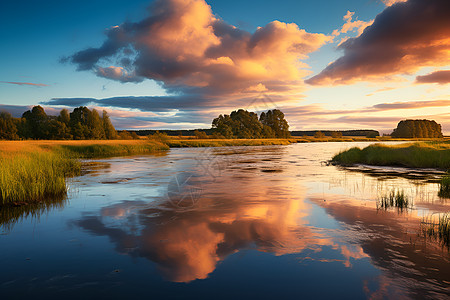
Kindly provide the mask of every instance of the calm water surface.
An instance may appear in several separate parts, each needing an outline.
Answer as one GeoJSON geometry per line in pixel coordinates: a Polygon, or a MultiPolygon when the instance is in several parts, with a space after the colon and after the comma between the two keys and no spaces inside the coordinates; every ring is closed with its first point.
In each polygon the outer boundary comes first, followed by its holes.
{"type": "Polygon", "coordinates": [[[0,294],[3,299],[90,299],[165,298],[226,299],[253,298],[274,299],[315,298],[363,298],[382,299],[422,298],[447,299],[450,295],[450,254],[435,241],[425,240],[420,234],[420,224],[424,216],[449,211],[449,202],[437,196],[439,174],[426,175],[394,168],[388,172],[348,170],[325,164],[335,153],[352,146],[366,146],[367,143],[316,143],[285,146],[172,149],[168,154],[89,161],[86,165],[84,175],[71,180],[69,198],[34,207],[1,212],[0,259],[0,294]],[[414,203],[413,209],[400,212],[396,210],[377,210],[376,200],[394,189],[403,190],[414,203]]]}

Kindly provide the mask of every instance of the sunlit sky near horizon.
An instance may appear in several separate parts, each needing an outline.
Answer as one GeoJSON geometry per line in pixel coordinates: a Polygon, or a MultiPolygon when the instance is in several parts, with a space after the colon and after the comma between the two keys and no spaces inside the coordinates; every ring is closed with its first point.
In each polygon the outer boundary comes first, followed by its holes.
{"type": "Polygon", "coordinates": [[[117,129],[184,129],[209,128],[214,117],[241,108],[256,111],[278,108],[284,112],[292,130],[335,129],[375,129],[388,134],[402,118],[433,119],[442,124],[445,134],[450,134],[450,0],[361,0],[325,1],[268,0],[264,1],[172,0],[84,1],[80,0],[50,1],[2,1],[0,5],[0,35],[2,42],[0,61],[0,108],[19,116],[32,105],[42,105],[49,114],[55,114],[62,108],[73,108],[81,105],[108,110],[117,129]]]}

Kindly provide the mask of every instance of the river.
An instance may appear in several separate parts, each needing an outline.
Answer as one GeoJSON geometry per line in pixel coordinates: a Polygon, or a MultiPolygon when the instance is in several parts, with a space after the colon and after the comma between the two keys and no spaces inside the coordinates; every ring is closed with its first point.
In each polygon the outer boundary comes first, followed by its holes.
{"type": "Polygon", "coordinates": [[[312,143],[281,146],[170,149],[166,154],[93,160],[85,162],[82,176],[69,179],[69,197],[18,211],[2,212],[0,243],[0,293],[3,299],[92,299],[164,298],[223,299],[256,298],[262,299],[327,298],[382,299],[420,298],[447,299],[450,295],[450,256],[447,248],[436,241],[424,238],[421,229],[423,218],[449,211],[450,201],[437,197],[439,172],[394,168],[372,169],[364,167],[346,169],[325,163],[337,152],[355,146],[365,146],[370,143],[312,143]],[[377,209],[377,201],[392,190],[402,191],[414,204],[412,209],[377,209]]]}

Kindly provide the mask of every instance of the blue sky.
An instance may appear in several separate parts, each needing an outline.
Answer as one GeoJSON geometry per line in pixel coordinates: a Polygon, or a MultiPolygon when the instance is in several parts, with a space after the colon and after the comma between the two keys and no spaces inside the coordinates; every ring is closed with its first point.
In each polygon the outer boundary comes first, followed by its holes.
{"type": "MultiPolygon", "coordinates": [[[[416,85],[416,76],[449,69],[448,57],[438,63],[430,59],[418,62],[419,68],[412,68],[403,61],[397,64],[404,66],[398,70],[377,72],[373,74],[362,73],[352,77],[336,79],[329,76],[330,72],[321,72],[332,62],[353,50],[347,45],[337,51],[338,44],[348,38],[358,38],[363,29],[389,7],[377,0],[319,1],[236,1],[170,0],[172,9],[181,7],[186,3],[199,1],[199,9],[210,6],[212,16],[251,35],[263,27],[267,45],[281,45],[289,39],[317,39],[293,56],[289,49],[284,60],[282,50],[263,60],[229,56],[235,62],[258,64],[271,71],[280,59],[279,65],[287,68],[301,60],[302,64],[295,67],[301,71],[290,70],[291,74],[284,79],[282,70],[273,71],[280,74],[271,78],[252,73],[248,81],[223,91],[211,81],[205,84],[191,81],[199,74],[209,77],[217,75],[204,68],[193,71],[178,78],[175,85],[172,75],[149,73],[135,61],[137,84],[99,71],[109,67],[123,68],[115,64],[114,57],[103,56],[90,70],[76,71],[81,63],[71,59],[82,50],[100,47],[107,38],[107,30],[125,23],[136,24],[156,13],[148,10],[153,1],[28,1],[3,1],[0,5],[0,36],[3,42],[0,58],[0,105],[24,106],[42,104],[52,113],[63,107],[73,107],[75,102],[69,99],[104,99],[131,97],[133,101],[140,101],[139,105],[111,105],[111,101],[85,101],[87,106],[109,109],[117,128],[207,128],[215,115],[244,107],[262,91],[270,96],[274,105],[285,112],[293,129],[333,129],[372,128],[388,132],[401,118],[421,116],[434,118],[443,123],[445,131],[450,131],[448,107],[443,101],[449,99],[448,82],[429,82],[416,85]],[[334,36],[332,31],[341,30],[348,12],[353,13],[350,22],[363,21],[351,30],[334,36]],[[404,102],[404,110],[373,110],[377,104],[404,102]],[[156,100],[171,103],[164,112],[153,109],[152,102],[142,106],[141,101],[150,102],[155,101],[155,96],[161,96],[156,100]],[[283,40],[275,40],[289,31],[290,36],[283,40]],[[284,25],[295,22],[297,29],[284,25]],[[63,57],[69,58],[69,62],[61,63],[63,57]],[[193,99],[194,95],[200,99],[197,104],[193,99]],[[309,77],[321,74],[308,82],[309,77]],[[173,100],[173,95],[184,96],[173,100]],[[278,83],[270,88],[275,79],[278,83]],[[251,89],[255,95],[247,94],[251,89]]],[[[401,13],[402,5],[420,6],[419,0],[389,6],[395,15],[394,6],[401,13]]],[[[241,69],[228,76],[226,80],[242,80],[241,73],[247,69],[241,69]]],[[[410,31],[411,41],[405,46],[410,47],[421,38],[410,31]]],[[[446,1],[433,0],[433,4],[447,10],[446,1]]],[[[164,65],[168,58],[162,55],[160,63],[164,65]]],[[[396,45],[387,45],[386,50],[395,49],[396,45]]],[[[381,21],[371,27],[382,28],[381,21]]],[[[140,47],[134,39],[129,45],[140,47]]],[[[183,46],[188,49],[193,41],[183,46]]],[[[340,75],[345,72],[335,68],[340,75]]],[[[160,3],[160,9],[168,9],[160,3]]],[[[183,14],[194,14],[192,10],[183,14]]],[[[174,22],[172,18],[163,22],[174,22]]],[[[448,39],[443,42],[448,46],[448,39]]]]}

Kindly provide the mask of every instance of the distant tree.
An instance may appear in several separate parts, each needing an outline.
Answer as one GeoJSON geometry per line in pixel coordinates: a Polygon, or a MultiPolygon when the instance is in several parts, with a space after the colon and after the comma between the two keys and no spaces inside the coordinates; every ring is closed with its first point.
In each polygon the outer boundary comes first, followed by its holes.
{"type": "Polygon", "coordinates": [[[403,120],[399,122],[396,129],[392,132],[391,136],[395,138],[441,138],[443,137],[441,125],[437,123],[433,120],[427,120],[403,120]]]}
{"type": "Polygon", "coordinates": [[[366,137],[369,138],[376,138],[378,136],[375,132],[371,132],[367,134],[366,137]]]}
{"type": "Polygon", "coordinates": [[[169,136],[164,132],[156,131],[153,135],[149,135],[148,138],[165,144],[169,139],[169,136]]]}
{"type": "Polygon", "coordinates": [[[285,119],[284,117],[284,113],[277,109],[272,109],[274,110],[270,110],[266,113],[262,112],[260,116],[260,121],[262,124],[270,127],[275,135],[276,138],[290,138],[291,136],[288,123],[285,119]]]}
{"type": "Polygon", "coordinates": [[[315,138],[324,138],[325,136],[325,134],[321,131],[316,131],[314,135],[315,138]]]}
{"type": "Polygon", "coordinates": [[[197,139],[208,139],[208,135],[203,131],[196,130],[195,129],[194,134],[197,139]]]}
{"type": "Polygon", "coordinates": [[[343,136],[342,132],[338,131],[332,131],[331,133],[331,137],[334,138],[342,138],[343,136]]]}
{"type": "Polygon", "coordinates": [[[1,111],[3,112],[0,112],[0,139],[7,140],[17,140],[19,137],[17,133],[18,131],[17,127],[10,113],[1,111]]]}
{"type": "Polygon", "coordinates": [[[129,140],[136,139],[140,139],[138,135],[134,132],[131,132],[124,130],[118,132],[118,138],[122,140],[129,140]]]}

